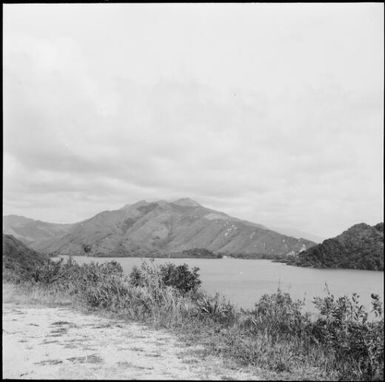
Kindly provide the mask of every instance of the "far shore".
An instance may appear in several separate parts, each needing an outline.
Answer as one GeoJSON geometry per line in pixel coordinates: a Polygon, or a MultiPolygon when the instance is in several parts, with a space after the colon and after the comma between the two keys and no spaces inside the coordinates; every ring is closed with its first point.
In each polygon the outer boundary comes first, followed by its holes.
{"type": "Polygon", "coordinates": [[[225,255],[222,257],[203,257],[181,256],[176,257],[163,256],[165,257],[157,256],[124,256],[120,255],[114,256],[99,256],[77,255],[58,255],[50,257],[51,260],[56,260],[61,258],[78,257],[82,257],[86,258],[112,260],[116,258],[123,259],[131,258],[136,259],[151,259],[155,260],[160,259],[167,259],[171,260],[176,259],[190,259],[213,260],[262,260],[269,261],[273,263],[277,263],[284,264],[291,267],[310,269],[313,269],[323,271],[357,271],[380,272],[384,273],[384,270],[361,269],[355,268],[333,268],[309,266],[301,266],[294,264],[290,263],[285,260],[270,258],[264,258],[240,257],[225,255]]]}

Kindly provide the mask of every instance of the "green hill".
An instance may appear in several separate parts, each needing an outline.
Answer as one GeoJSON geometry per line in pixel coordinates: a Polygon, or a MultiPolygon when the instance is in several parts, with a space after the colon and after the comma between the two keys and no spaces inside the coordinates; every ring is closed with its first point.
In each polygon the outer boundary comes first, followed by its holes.
{"type": "Polygon", "coordinates": [[[344,268],[351,269],[380,270],[384,270],[384,244],[383,223],[379,223],[374,226],[370,226],[364,223],[360,223],[353,226],[338,236],[324,241],[320,244],[301,252],[287,261],[288,264],[307,267],[324,268],[344,268]]]}
{"type": "Polygon", "coordinates": [[[39,253],[29,248],[11,235],[7,235],[3,234],[3,279],[8,281],[9,280],[15,281],[22,280],[27,280],[31,278],[33,272],[36,268],[38,266],[49,260],[47,256],[39,253]]]}

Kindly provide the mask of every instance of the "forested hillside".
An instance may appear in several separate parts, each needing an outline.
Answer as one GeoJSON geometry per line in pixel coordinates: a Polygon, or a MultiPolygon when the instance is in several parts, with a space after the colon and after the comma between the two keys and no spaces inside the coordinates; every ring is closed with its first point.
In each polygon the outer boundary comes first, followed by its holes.
{"type": "Polygon", "coordinates": [[[301,252],[287,261],[288,264],[308,267],[323,268],[344,268],[353,269],[380,270],[384,270],[384,240],[383,231],[384,223],[379,223],[374,226],[370,226],[364,223],[360,223],[351,227],[340,235],[334,238],[328,239],[320,244],[301,252]]]}

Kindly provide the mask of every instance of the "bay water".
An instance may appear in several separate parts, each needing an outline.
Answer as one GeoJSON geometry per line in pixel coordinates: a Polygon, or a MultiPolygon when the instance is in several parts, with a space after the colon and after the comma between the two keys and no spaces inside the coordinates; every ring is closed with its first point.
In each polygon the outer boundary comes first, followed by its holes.
{"type": "MultiPolygon", "coordinates": [[[[369,311],[371,307],[371,294],[375,293],[380,295],[382,302],[384,294],[384,272],[376,271],[336,269],[316,269],[291,266],[281,263],[276,263],[269,260],[253,260],[226,258],[220,259],[207,259],[185,258],[178,259],[156,258],[154,263],[161,264],[171,262],[177,265],[186,263],[190,268],[198,266],[203,289],[212,294],[218,293],[239,307],[246,308],[252,308],[262,295],[276,292],[279,287],[284,292],[288,292],[295,299],[305,300],[305,310],[314,312],[313,298],[317,296],[321,297],[326,296],[328,290],[335,296],[351,295],[356,292],[360,297],[360,301],[369,311]]],[[[128,258],[95,257],[73,256],[74,260],[80,264],[84,263],[97,262],[101,263],[115,260],[121,264],[125,273],[129,274],[134,266],[139,266],[143,260],[150,261],[150,259],[128,257],[128,258]]]]}

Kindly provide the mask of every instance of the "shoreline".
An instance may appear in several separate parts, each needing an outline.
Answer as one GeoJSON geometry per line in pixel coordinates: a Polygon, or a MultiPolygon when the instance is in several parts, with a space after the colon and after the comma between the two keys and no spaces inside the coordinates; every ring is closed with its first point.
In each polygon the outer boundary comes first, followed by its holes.
{"type": "Polygon", "coordinates": [[[301,269],[312,269],[322,271],[361,271],[380,272],[384,273],[384,270],[365,269],[353,268],[345,268],[329,267],[331,268],[323,267],[305,266],[288,263],[286,260],[282,260],[270,258],[258,258],[236,257],[231,256],[215,257],[163,257],[141,256],[97,256],[75,255],[59,255],[50,257],[51,260],[54,260],[62,258],[67,259],[70,257],[76,257],[108,260],[112,261],[117,258],[118,259],[136,259],[151,260],[166,259],[171,260],[186,259],[209,260],[255,260],[262,261],[260,260],[269,261],[275,263],[283,264],[291,267],[295,267],[301,269]]]}
{"type": "Polygon", "coordinates": [[[312,269],[322,271],[361,271],[380,272],[384,273],[384,270],[383,270],[352,268],[326,267],[320,267],[299,265],[295,264],[289,263],[285,260],[270,258],[262,258],[240,257],[231,256],[225,255],[222,257],[198,257],[186,256],[170,257],[166,256],[162,257],[160,256],[156,257],[150,256],[98,256],[76,255],[59,255],[50,257],[51,260],[54,260],[62,258],[66,259],[70,257],[77,257],[97,259],[103,259],[105,260],[110,259],[112,262],[114,258],[123,259],[138,259],[149,260],[166,259],[170,260],[177,259],[187,259],[210,260],[263,260],[286,265],[291,267],[295,267],[301,269],[312,269]]]}
{"type": "MultiPolygon", "coordinates": [[[[255,261],[247,262],[236,259],[224,259],[221,263],[210,259],[172,259],[154,258],[154,264],[174,263],[178,265],[185,263],[191,267],[198,266],[202,281],[202,288],[211,294],[217,293],[229,299],[239,307],[246,309],[252,308],[254,304],[262,295],[276,292],[278,288],[289,293],[295,299],[306,300],[306,310],[314,312],[312,301],[314,297],[324,297],[327,293],[325,287],[326,282],[331,293],[336,296],[351,295],[355,292],[361,296],[361,302],[367,309],[371,310],[370,294],[375,293],[383,297],[383,271],[373,271],[346,269],[321,269],[306,267],[285,266],[288,265],[266,259],[259,259],[255,261]],[[348,282],[340,282],[341,277],[347,277],[348,282]],[[298,281],[299,277],[303,277],[304,283],[298,281]],[[355,279],[367,281],[355,283],[355,279]]],[[[149,262],[153,260],[139,257],[124,258],[72,256],[73,259],[81,264],[97,263],[101,264],[116,261],[122,265],[125,274],[128,276],[133,266],[138,266],[144,261],[149,262]]],[[[62,255],[63,262],[67,261],[71,256],[62,255]]],[[[61,259],[57,257],[52,260],[56,261],[61,259]]]]}

